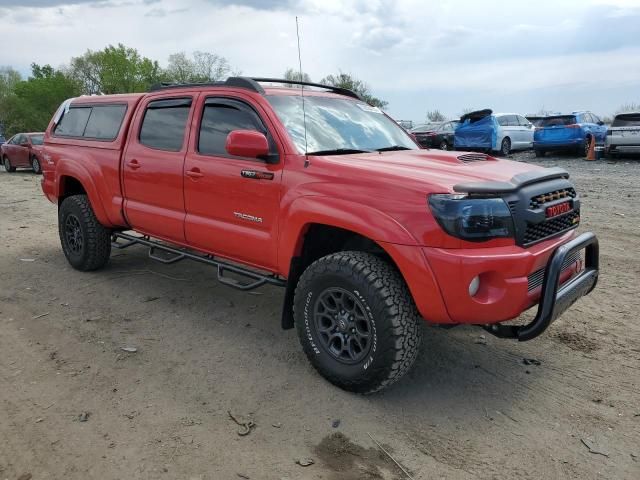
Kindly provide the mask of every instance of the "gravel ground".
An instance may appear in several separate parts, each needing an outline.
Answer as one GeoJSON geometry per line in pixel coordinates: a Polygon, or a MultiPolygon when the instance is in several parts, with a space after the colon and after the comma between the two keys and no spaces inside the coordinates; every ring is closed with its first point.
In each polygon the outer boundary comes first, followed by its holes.
{"type": "Polygon", "coordinates": [[[595,230],[601,243],[601,279],[596,291],[573,306],[543,337],[521,344],[488,336],[484,342],[480,330],[468,326],[446,331],[425,326],[425,339],[415,368],[402,382],[383,394],[363,398],[338,390],[319,377],[307,363],[293,330],[281,332],[279,318],[283,292],[270,286],[248,295],[217,284],[213,270],[195,263],[164,265],[151,262],[141,247],[115,253],[105,271],[83,274],[71,269],[61,253],[56,226],[56,208],[41,195],[38,177],[27,172],[0,175],[0,479],[239,479],[395,479],[408,478],[375,446],[372,436],[416,479],[511,479],[515,478],[640,479],[640,327],[639,323],[640,217],[635,200],[640,198],[640,160],[587,162],[569,157],[534,158],[530,152],[514,155],[513,159],[569,169],[583,197],[583,230],[595,230]],[[250,434],[241,437],[229,411],[241,422],[254,421],[250,434]],[[541,364],[524,365],[524,359],[537,359],[541,364]]]}

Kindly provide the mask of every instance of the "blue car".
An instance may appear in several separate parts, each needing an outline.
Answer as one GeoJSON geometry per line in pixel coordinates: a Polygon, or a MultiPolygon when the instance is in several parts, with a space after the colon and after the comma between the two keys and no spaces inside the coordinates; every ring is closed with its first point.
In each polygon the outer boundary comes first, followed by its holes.
{"type": "Polygon", "coordinates": [[[573,151],[581,155],[586,155],[592,138],[595,138],[596,144],[604,145],[606,138],[607,127],[596,115],[587,111],[578,111],[565,115],[556,115],[548,116],[541,120],[534,133],[533,147],[537,157],[543,157],[548,151],[561,150],[573,151]]]}

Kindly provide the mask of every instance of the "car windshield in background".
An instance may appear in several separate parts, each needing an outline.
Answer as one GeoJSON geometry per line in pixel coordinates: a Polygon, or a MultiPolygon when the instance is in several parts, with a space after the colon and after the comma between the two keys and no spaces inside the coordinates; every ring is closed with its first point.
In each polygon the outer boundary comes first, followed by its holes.
{"type": "Polygon", "coordinates": [[[621,114],[616,116],[613,121],[611,125],[613,127],[636,127],[640,126],[640,113],[630,113],[628,114],[621,114]]]}
{"type": "Polygon", "coordinates": [[[564,126],[576,124],[576,117],[573,115],[565,115],[563,116],[557,116],[547,117],[541,120],[540,125],[541,127],[560,126],[564,126]]]}
{"type": "MultiPolygon", "coordinates": [[[[304,96],[304,107],[306,115],[306,151],[310,154],[341,154],[365,152],[383,149],[419,149],[407,133],[379,109],[362,102],[332,97],[304,96]]],[[[303,117],[302,97],[290,95],[271,95],[267,97],[301,154],[305,152],[305,121],[303,117]]]]}
{"type": "Polygon", "coordinates": [[[32,135],[31,137],[30,135],[31,143],[34,145],[42,145],[43,143],[44,135],[32,135]]]}

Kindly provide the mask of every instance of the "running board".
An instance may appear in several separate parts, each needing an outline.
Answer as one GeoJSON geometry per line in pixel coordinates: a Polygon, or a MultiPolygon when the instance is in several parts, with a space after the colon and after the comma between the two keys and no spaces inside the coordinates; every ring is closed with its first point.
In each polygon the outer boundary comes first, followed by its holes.
{"type": "Polygon", "coordinates": [[[217,267],[217,277],[219,282],[227,286],[244,291],[252,290],[267,284],[283,287],[286,286],[286,281],[274,275],[263,274],[246,268],[219,260],[210,255],[201,255],[184,250],[171,247],[150,239],[150,236],[137,236],[115,231],[112,235],[112,247],[121,250],[137,244],[149,247],[149,258],[164,264],[172,264],[185,259],[189,259],[212,266],[217,267]],[[226,276],[225,272],[239,275],[248,279],[247,281],[242,281],[226,276]]]}

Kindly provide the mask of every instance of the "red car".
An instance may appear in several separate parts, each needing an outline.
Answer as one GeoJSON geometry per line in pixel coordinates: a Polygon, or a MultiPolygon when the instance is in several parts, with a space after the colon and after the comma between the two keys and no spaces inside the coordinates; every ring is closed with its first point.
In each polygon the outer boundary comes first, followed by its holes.
{"type": "Polygon", "coordinates": [[[30,168],[36,173],[41,173],[42,169],[42,152],[44,136],[44,132],[40,133],[19,133],[15,135],[6,142],[0,146],[0,155],[4,167],[7,172],[15,172],[17,168],[30,168]]]}
{"type": "Polygon", "coordinates": [[[92,96],[72,99],[62,105],[47,129],[42,187],[47,198],[57,205],[61,248],[71,266],[80,271],[97,270],[108,262],[111,250],[139,245],[148,248],[150,258],[168,265],[187,258],[216,268],[220,282],[245,291],[267,284],[284,287],[282,327],[297,329],[300,342],[312,365],[328,380],[346,390],[369,394],[391,385],[409,370],[419,350],[424,322],[450,327],[461,324],[476,325],[499,337],[524,341],[537,337],[574,302],[594,289],[598,276],[598,244],[594,233],[575,233],[580,221],[581,199],[564,170],[493,158],[485,154],[423,150],[390,118],[349,90],[304,82],[302,89],[275,87],[273,83],[302,83],[283,80],[236,77],[215,84],[161,86],[145,94],[92,96]],[[527,324],[501,324],[536,306],[536,317],[527,324]]]}

